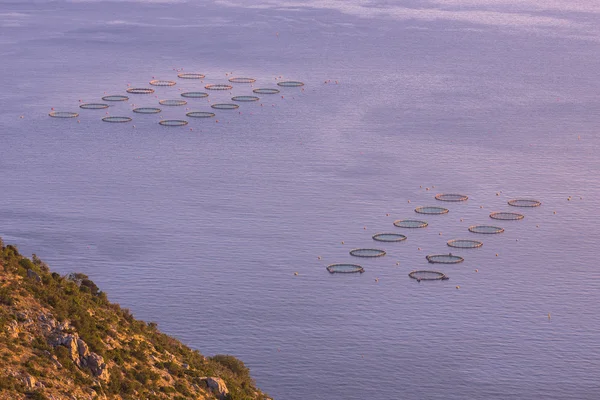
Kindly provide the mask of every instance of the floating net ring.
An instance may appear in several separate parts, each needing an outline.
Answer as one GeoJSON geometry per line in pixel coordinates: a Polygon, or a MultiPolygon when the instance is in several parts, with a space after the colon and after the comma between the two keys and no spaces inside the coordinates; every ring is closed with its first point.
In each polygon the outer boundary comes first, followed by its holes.
{"type": "Polygon", "coordinates": [[[143,114],[153,114],[160,113],[162,110],[160,108],[150,107],[140,107],[142,108],[137,108],[133,109],[133,112],[143,114]]]}
{"type": "Polygon", "coordinates": [[[445,214],[449,212],[449,210],[445,208],[441,207],[431,206],[424,206],[420,207],[416,207],[415,212],[422,214],[429,214],[434,215],[445,214]]]}
{"type": "Polygon", "coordinates": [[[209,94],[205,92],[183,92],[185,93],[181,93],[182,98],[183,97],[190,98],[204,98],[209,96],[209,94]]]}
{"type": "Polygon", "coordinates": [[[244,102],[249,102],[258,101],[260,98],[256,96],[235,96],[231,98],[233,101],[244,102]]]}
{"type": "Polygon", "coordinates": [[[215,109],[226,110],[231,110],[239,108],[239,105],[230,103],[217,103],[210,106],[215,109]]]}
{"type": "Polygon", "coordinates": [[[469,226],[468,230],[473,233],[484,234],[498,234],[504,232],[504,229],[500,227],[487,225],[477,225],[473,226],[469,226]]]}
{"type": "Polygon", "coordinates": [[[242,77],[234,77],[229,79],[229,82],[236,83],[252,83],[256,82],[256,79],[252,78],[242,77]]]}
{"type": "Polygon", "coordinates": [[[260,94],[275,94],[280,93],[280,90],[273,88],[258,88],[253,90],[253,93],[260,94]]]}
{"type": "Polygon", "coordinates": [[[380,233],[373,235],[372,238],[377,241],[386,242],[398,242],[406,240],[408,238],[404,235],[395,233],[380,233]]]}
{"type": "Polygon", "coordinates": [[[105,117],[101,119],[105,122],[116,123],[122,123],[131,122],[132,120],[132,118],[123,116],[108,116],[110,117],[105,117]]]}
{"type": "Polygon", "coordinates": [[[429,263],[452,264],[460,263],[464,261],[464,258],[449,253],[449,254],[427,255],[426,258],[427,259],[429,263]]]}
{"type": "Polygon", "coordinates": [[[410,278],[415,279],[418,281],[425,280],[447,280],[449,279],[446,275],[442,273],[437,271],[423,270],[415,270],[417,271],[412,271],[408,274],[410,278]]]}
{"type": "Polygon", "coordinates": [[[167,100],[161,100],[160,99],[159,104],[167,106],[182,106],[187,104],[187,101],[183,100],[180,100],[171,99],[167,100]]]}
{"type": "Polygon", "coordinates": [[[156,86],[172,86],[176,85],[176,83],[175,81],[165,80],[152,80],[148,83],[151,85],[156,86]]]}
{"type": "Polygon", "coordinates": [[[478,248],[482,246],[483,244],[481,241],[464,239],[454,239],[456,240],[451,240],[447,242],[447,245],[451,247],[458,248],[464,248],[462,249],[471,248],[478,248]]]}
{"type": "Polygon", "coordinates": [[[74,112],[53,111],[49,113],[49,116],[55,118],[75,118],[79,116],[79,114],[75,112],[74,112]]]}
{"type": "Polygon", "coordinates": [[[299,87],[304,86],[304,83],[299,81],[281,81],[283,82],[278,82],[277,85],[281,87],[299,87]]]}
{"type": "Polygon", "coordinates": [[[326,267],[326,269],[331,273],[363,273],[365,269],[361,266],[357,264],[332,264],[326,267]]]}
{"type": "Polygon", "coordinates": [[[186,116],[194,118],[210,118],[215,117],[216,114],[211,112],[195,111],[190,112],[186,113],[186,116]]]}
{"type": "Polygon", "coordinates": [[[129,98],[128,96],[120,95],[110,95],[102,97],[103,102],[104,101],[125,101],[129,100],[129,98]]]}
{"type": "Polygon", "coordinates": [[[503,220],[520,220],[524,218],[524,215],[518,213],[508,212],[493,212],[489,215],[492,219],[503,220]]]}
{"type": "Polygon", "coordinates": [[[394,226],[404,228],[424,228],[428,226],[428,224],[426,221],[416,220],[410,220],[406,219],[404,220],[397,220],[393,222],[394,226]]]}
{"type": "Polygon", "coordinates": [[[100,103],[83,103],[85,104],[81,104],[79,107],[83,109],[105,109],[109,107],[109,105],[108,104],[100,103]]]}
{"type": "Polygon", "coordinates": [[[182,79],[204,79],[205,77],[205,75],[200,73],[179,73],[177,76],[182,79]]]}
{"type": "Polygon", "coordinates": [[[468,196],[460,194],[456,194],[452,193],[448,194],[442,193],[444,194],[439,194],[435,195],[435,199],[437,200],[451,202],[459,202],[468,200],[468,196]]]}
{"type": "Polygon", "coordinates": [[[385,251],[380,249],[364,248],[359,248],[349,251],[350,255],[358,257],[380,257],[386,255],[385,251]]]}
{"type": "Polygon", "coordinates": [[[210,84],[205,86],[205,89],[210,90],[231,90],[233,87],[231,85],[223,84],[210,84]]]}
{"type": "Polygon", "coordinates": [[[508,201],[508,204],[512,206],[519,207],[537,207],[541,205],[541,202],[537,200],[533,199],[513,199],[508,201]]]}
{"type": "Polygon", "coordinates": [[[154,89],[148,88],[130,88],[126,90],[128,93],[135,94],[150,94],[154,93],[154,89]]]}
{"type": "Polygon", "coordinates": [[[188,124],[188,121],[182,120],[162,120],[158,123],[163,126],[175,127],[184,126],[188,124]]]}

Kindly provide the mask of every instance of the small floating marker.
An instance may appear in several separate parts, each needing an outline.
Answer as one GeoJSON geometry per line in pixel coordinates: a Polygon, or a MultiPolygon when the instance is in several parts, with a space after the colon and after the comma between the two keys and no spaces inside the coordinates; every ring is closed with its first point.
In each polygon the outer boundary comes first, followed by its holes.
{"type": "Polygon", "coordinates": [[[551,318],[551,313],[548,313],[548,320],[552,319],[551,318]]]}
{"type": "Polygon", "coordinates": [[[459,287],[457,284],[456,289],[460,289],[460,285],[459,287]]]}
{"type": "Polygon", "coordinates": [[[498,257],[498,253],[496,253],[495,256],[498,257]]]}
{"type": "Polygon", "coordinates": [[[478,272],[478,269],[475,269],[475,272],[478,272]]]}
{"type": "Polygon", "coordinates": [[[341,244],[344,244],[344,241],[342,241],[341,244]]]}
{"type": "Polygon", "coordinates": [[[294,272],[294,275],[297,276],[298,276],[298,272],[294,272]]]}
{"type": "Polygon", "coordinates": [[[556,211],[552,212],[555,214],[556,214],[556,211]]]}

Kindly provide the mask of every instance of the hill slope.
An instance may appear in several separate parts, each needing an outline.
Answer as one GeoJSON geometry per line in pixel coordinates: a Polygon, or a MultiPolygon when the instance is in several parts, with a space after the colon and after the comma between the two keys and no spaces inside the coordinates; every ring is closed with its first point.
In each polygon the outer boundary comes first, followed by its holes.
{"type": "Polygon", "coordinates": [[[3,244],[0,238],[0,399],[231,399],[263,399],[267,398],[256,386],[243,363],[232,356],[224,355],[206,357],[157,330],[156,324],[135,320],[128,310],[108,301],[106,295],[83,273],[64,276],[50,272],[47,265],[34,255],[31,260],[22,256],[15,246],[3,244]]]}

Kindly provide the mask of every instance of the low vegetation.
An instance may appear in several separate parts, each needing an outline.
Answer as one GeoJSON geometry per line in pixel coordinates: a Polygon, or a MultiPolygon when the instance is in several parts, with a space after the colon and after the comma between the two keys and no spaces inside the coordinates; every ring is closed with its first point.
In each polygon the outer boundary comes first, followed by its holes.
{"type": "Polygon", "coordinates": [[[15,246],[3,244],[0,238],[0,399],[215,399],[246,400],[267,398],[256,386],[243,362],[230,355],[205,356],[159,331],[156,324],[136,320],[129,310],[108,301],[107,296],[84,274],[75,273],[65,276],[50,271],[47,265],[34,254],[30,259],[21,255],[15,246]]]}

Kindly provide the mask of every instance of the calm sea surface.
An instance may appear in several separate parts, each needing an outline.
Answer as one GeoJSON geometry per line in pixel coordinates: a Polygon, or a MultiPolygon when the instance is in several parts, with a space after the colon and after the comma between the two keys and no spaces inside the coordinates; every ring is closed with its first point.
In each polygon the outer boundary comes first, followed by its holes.
{"type": "MultiPolygon", "coordinates": [[[[600,392],[600,274],[597,260],[600,236],[600,6],[594,1],[483,1],[458,0],[418,2],[309,1],[305,2],[31,1],[0,1],[0,235],[28,255],[34,251],[57,272],[85,272],[115,301],[207,355],[229,352],[248,364],[259,386],[277,399],[597,399],[600,392]],[[304,81],[304,89],[283,87],[281,95],[266,96],[209,120],[192,120],[184,129],[158,126],[159,118],[184,118],[185,107],[171,107],[159,115],[134,115],[131,104],[156,107],[158,99],[179,97],[180,90],[202,90],[205,83],[225,83],[229,74],[256,77],[255,87],[273,87],[279,78],[304,81]],[[110,107],[109,114],[134,117],[132,124],[110,124],[100,121],[106,110],[80,110],[80,120],[48,118],[49,109],[78,111],[79,100],[96,103],[105,93],[122,95],[128,84],[145,87],[152,78],[176,80],[178,85],[110,107]],[[406,276],[411,270],[431,268],[424,255],[448,252],[447,239],[474,238],[484,241],[482,249],[452,251],[466,258],[463,264],[439,266],[451,280],[418,283],[406,276]],[[427,229],[405,231],[392,225],[395,219],[418,217],[413,208],[420,205],[446,205],[450,213],[427,217],[427,229]],[[363,275],[329,275],[324,267],[333,262],[358,262],[367,270],[363,275]],[[389,254],[374,260],[352,258],[347,252],[354,247],[383,247],[389,254]],[[475,235],[466,230],[469,225],[495,222],[506,229],[502,235],[475,235]],[[544,202],[540,208],[516,209],[505,203],[513,197],[534,197],[544,202]],[[383,244],[370,239],[375,232],[406,233],[406,242],[383,244]],[[490,211],[521,211],[527,216],[522,221],[492,221],[490,211]],[[443,204],[432,197],[441,192],[466,193],[468,202],[443,204]],[[178,80],[174,68],[207,74],[204,82],[178,80]]],[[[190,99],[186,108],[209,111],[209,104],[252,92],[249,84],[237,84],[231,92],[211,92],[209,99],[190,99]]]]}

